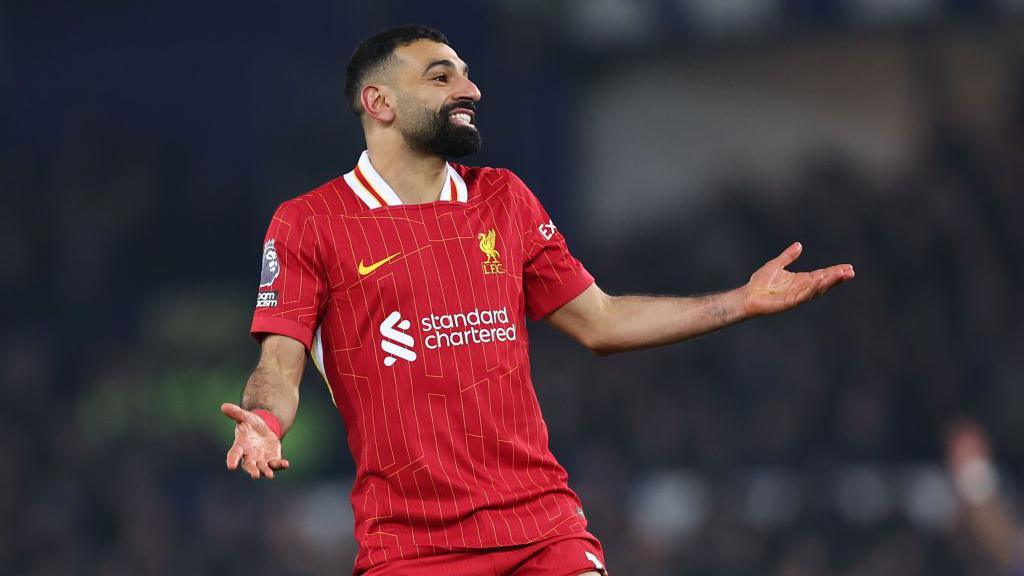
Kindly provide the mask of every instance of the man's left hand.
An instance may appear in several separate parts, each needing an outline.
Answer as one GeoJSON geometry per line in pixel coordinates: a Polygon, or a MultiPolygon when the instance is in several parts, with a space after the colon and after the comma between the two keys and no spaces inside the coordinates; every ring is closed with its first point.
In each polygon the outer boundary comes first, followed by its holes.
{"type": "Polygon", "coordinates": [[[842,264],[807,272],[790,272],[784,268],[797,259],[802,251],[802,244],[795,242],[775,258],[769,261],[752,275],[744,290],[744,309],[748,315],[753,316],[777,313],[794,307],[823,294],[838,284],[853,279],[855,274],[852,264],[842,264]]]}

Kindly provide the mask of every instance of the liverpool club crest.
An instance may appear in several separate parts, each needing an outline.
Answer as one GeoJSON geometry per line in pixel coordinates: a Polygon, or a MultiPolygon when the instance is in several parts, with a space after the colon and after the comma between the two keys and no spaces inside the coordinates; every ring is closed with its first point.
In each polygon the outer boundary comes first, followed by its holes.
{"type": "Polygon", "coordinates": [[[485,256],[485,260],[482,263],[482,270],[484,274],[502,274],[504,271],[496,246],[496,231],[493,228],[485,233],[478,233],[479,247],[485,256]]]}

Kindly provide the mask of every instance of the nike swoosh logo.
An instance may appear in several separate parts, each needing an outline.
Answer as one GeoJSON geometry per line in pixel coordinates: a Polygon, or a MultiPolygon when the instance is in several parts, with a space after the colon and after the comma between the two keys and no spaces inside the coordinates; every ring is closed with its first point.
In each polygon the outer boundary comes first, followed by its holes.
{"type": "Polygon", "coordinates": [[[368,266],[365,265],[361,259],[357,269],[359,275],[362,276],[368,275],[383,265],[387,263],[401,254],[401,252],[398,252],[387,257],[368,266]]]}

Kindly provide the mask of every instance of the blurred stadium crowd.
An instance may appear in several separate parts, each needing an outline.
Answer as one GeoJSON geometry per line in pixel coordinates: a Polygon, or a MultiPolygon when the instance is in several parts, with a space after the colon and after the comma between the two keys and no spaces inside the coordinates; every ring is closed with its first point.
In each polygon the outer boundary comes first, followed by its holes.
{"type": "MultiPolygon", "coordinates": [[[[1018,294],[1024,268],[1024,67],[1004,72],[1012,91],[992,130],[968,125],[940,99],[920,95],[929,120],[903,170],[883,178],[869,178],[843,153],[815,150],[801,159],[795,186],[783,193],[744,173],[726,174],[682,224],[670,213],[599,251],[570,232],[586,215],[586,195],[552,200],[574,251],[608,290],[626,285],[654,293],[698,292],[738,285],[763,260],[796,239],[806,246],[803,268],[842,260],[857,266],[857,281],[799,312],[756,321],[676,347],[596,359],[541,323],[531,326],[534,378],[551,433],[552,446],[584,503],[592,530],[603,541],[612,574],[730,576],[990,575],[997,573],[959,521],[960,504],[943,465],[942,434],[950,418],[969,413],[989,428],[1007,499],[1024,479],[1024,386],[1024,315],[1018,294]]],[[[266,575],[347,573],[355,553],[347,494],[353,475],[342,427],[314,370],[305,376],[299,422],[284,444],[294,467],[276,481],[255,483],[223,469],[232,426],[218,411],[219,402],[236,398],[257,354],[247,332],[263,227],[275,203],[346,170],[354,153],[338,155],[331,126],[310,122],[260,152],[282,160],[251,177],[217,169],[247,163],[244,142],[220,134],[197,155],[190,140],[136,128],[135,120],[110,112],[31,142],[4,141],[0,175],[10,209],[0,213],[1,275],[10,315],[0,341],[0,463],[0,574],[229,574],[266,575]]],[[[359,151],[355,126],[346,126],[346,146],[359,151]]],[[[7,46],[4,70],[15,70],[16,49],[7,46]]],[[[503,164],[500,155],[470,161],[503,164]]],[[[329,58],[342,58],[355,36],[329,58]]],[[[542,200],[554,194],[534,186],[542,200]]]]}

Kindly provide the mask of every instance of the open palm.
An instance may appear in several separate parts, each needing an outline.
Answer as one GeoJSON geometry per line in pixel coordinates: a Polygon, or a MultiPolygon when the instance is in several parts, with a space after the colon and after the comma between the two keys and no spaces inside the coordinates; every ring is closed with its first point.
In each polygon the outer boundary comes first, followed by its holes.
{"type": "Polygon", "coordinates": [[[760,315],[777,313],[794,307],[823,294],[836,285],[854,277],[853,267],[849,264],[842,264],[807,272],[790,272],[784,268],[795,261],[802,252],[802,245],[796,241],[779,255],[754,272],[745,288],[744,307],[750,315],[760,315]]]}
{"type": "Polygon", "coordinates": [[[222,412],[236,422],[234,441],[227,454],[226,464],[228,469],[234,470],[240,466],[254,479],[265,477],[272,479],[275,471],[283,470],[289,467],[289,461],[283,459],[280,440],[276,435],[259,416],[234,404],[224,403],[221,407],[222,412]]]}

